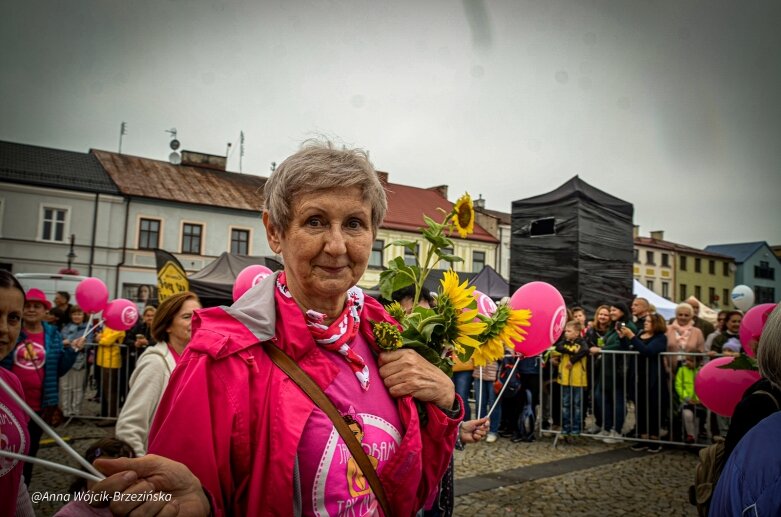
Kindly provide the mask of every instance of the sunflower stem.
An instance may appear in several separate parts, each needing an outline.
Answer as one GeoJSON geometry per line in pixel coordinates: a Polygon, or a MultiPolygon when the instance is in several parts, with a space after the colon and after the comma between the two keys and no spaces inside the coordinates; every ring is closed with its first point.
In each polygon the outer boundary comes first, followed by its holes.
{"type": "MultiPolygon", "coordinates": [[[[421,292],[427,278],[432,268],[430,266],[431,258],[436,252],[438,248],[435,244],[431,243],[426,258],[424,266],[420,269],[420,281],[416,285],[416,290],[415,297],[413,301],[413,306],[417,306],[420,299],[421,292]]],[[[443,219],[442,223],[438,224],[436,228],[438,236],[442,234],[448,220],[449,220],[455,215],[455,211],[451,209],[451,212],[447,213],[443,219]]]]}

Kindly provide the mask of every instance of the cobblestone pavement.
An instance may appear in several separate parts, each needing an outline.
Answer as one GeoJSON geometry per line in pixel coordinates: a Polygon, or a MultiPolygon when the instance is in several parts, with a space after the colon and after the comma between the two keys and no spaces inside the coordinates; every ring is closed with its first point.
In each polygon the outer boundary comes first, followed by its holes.
{"type": "MultiPolygon", "coordinates": [[[[625,444],[609,445],[584,437],[575,445],[561,444],[554,448],[552,438],[544,438],[532,443],[517,443],[501,438],[496,442],[468,445],[465,451],[456,451],[456,516],[535,515],[609,516],[629,514],[646,516],[657,515],[696,515],[694,507],[688,504],[687,491],[692,479],[697,457],[692,451],[667,447],[659,454],[629,452],[625,444]]],[[[113,427],[98,427],[95,421],[74,421],[59,430],[81,454],[98,438],[113,434],[113,427]]],[[[56,495],[66,494],[73,477],[36,466],[30,490],[56,495]]],[[[43,445],[38,457],[75,466],[57,446],[43,445]]],[[[63,503],[50,501],[35,505],[38,516],[51,516],[63,503]]]]}

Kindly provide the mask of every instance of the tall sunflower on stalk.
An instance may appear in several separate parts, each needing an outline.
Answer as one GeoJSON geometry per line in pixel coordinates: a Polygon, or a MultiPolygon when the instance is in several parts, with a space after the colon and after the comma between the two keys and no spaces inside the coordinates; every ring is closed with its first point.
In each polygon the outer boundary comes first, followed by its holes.
{"type": "Polygon", "coordinates": [[[453,354],[457,354],[463,362],[473,357],[475,365],[480,366],[503,357],[505,347],[512,348],[511,340],[522,341],[531,316],[529,311],[513,309],[506,305],[500,305],[491,317],[479,314],[474,294],[475,287],[459,282],[458,274],[451,270],[444,273],[435,307],[427,308],[418,305],[422,288],[434,264],[442,259],[452,264],[463,260],[443,250],[454,248],[448,234],[458,233],[463,239],[474,231],[474,207],[469,194],[463,194],[449,212],[440,209],[445,216],[440,223],[424,215],[425,226],[421,230],[421,234],[428,243],[428,248],[422,261],[418,255],[418,240],[399,240],[390,244],[403,246],[415,255],[415,265],[407,265],[401,256],[391,260],[387,269],[380,274],[380,291],[383,298],[391,300],[393,292],[411,285],[415,285],[414,308],[408,315],[397,302],[386,307],[402,328],[401,332],[393,325],[386,323],[375,323],[373,327],[375,338],[381,348],[391,350],[403,347],[412,348],[448,374],[452,375],[453,354]]]}

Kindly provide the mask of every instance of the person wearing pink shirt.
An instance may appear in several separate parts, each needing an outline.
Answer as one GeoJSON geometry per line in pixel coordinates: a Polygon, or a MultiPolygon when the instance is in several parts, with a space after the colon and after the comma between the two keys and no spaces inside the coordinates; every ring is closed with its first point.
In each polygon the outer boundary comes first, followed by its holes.
{"type": "Polygon", "coordinates": [[[172,501],[112,501],[111,508],[116,514],[169,512],[190,515],[380,515],[379,501],[328,416],[271,360],[264,346],[280,348],[319,386],[354,432],[376,471],[394,516],[414,516],[433,496],[449,464],[463,414],[463,405],[447,375],[411,349],[380,351],[372,332],[372,322],[396,323],[378,302],[367,296],[356,285],[366,269],[376,233],[388,207],[383,186],[365,153],[312,143],[285,160],[266,182],[263,221],[271,250],[284,258],[285,270],[265,278],[230,306],[195,311],[192,339],[172,375],[151,427],[148,454],[139,459],[98,460],[95,465],[109,476],[92,489],[106,492],[157,490],[172,494],[172,501]],[[416,400],[426,418],[421,422],[416,400]]]}

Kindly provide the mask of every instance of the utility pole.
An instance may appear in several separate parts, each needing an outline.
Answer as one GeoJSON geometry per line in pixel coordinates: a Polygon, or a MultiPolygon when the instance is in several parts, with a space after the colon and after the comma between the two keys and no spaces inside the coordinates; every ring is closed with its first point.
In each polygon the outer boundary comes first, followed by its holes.
{"type": "Polygon", "coordinates": [[[119,154],[123,153],[122,152],[122,147],[123,135],[127,135],[127,125],[125,121],[121,122],[119,140],[119,154]]]}

